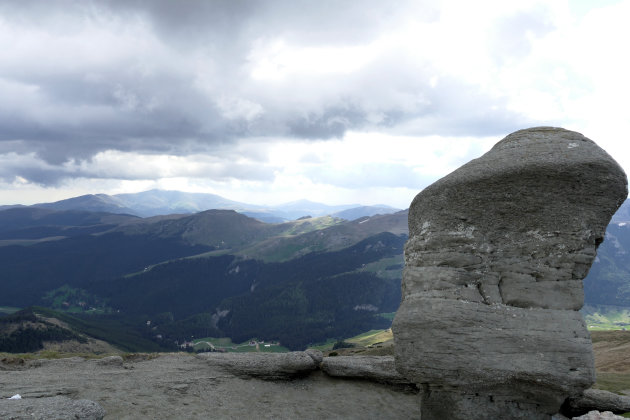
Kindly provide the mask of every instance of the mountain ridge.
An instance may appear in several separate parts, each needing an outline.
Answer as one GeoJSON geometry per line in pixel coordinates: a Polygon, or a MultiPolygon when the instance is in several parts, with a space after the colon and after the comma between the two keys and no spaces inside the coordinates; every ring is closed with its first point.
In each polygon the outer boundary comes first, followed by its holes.
{"type": "Polygon", "coordinates": [[[215,209],[228,209],[237,211],[270,223],[293,220],[306,216],[318,217],[356,209],[352,214],[353,218],[379,213],[390,213],[400,210],[393,207],[381,205],[373,206],[365,206],[357,204],[335,205],[329,205],[302,199],[274,206],[249,204],[231,200],[215,194],[203,193],[192,193],[173,190],[164,190],[155,189],[136,193],[126,193],[113,195],[101,194],[89,194],[48,203],[40,203],[29,206],[58,210],[72,210],[95,211],[133,215],[141,217],[148,217],[178,213],[195,213],[206,210],[215,209]]]}

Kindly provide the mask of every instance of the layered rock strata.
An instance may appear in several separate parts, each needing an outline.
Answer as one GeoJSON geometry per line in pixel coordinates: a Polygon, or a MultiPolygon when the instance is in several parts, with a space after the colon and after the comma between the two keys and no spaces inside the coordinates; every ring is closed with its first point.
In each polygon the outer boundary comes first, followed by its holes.
{"type": "Polygon", "coordinates": [[[422,387],[422,420],[499,418],[550,419],[567,397],[578,395],[594,382],[594,366],[590,337],[579,311],[584,302],[582,280],[587,274],[611,217],[627,196],[627,177],[617,163],[592,141],[578,133],[551,127],[539,127],[513,132],[481,157],[470,162],[420,192],[412,202],[409,213],[409,239],[405,248],[405,266],[402,285],[403,299],[393,324],[397,370],[422,387]]]}
{"type": "Polygon", "coordinates": [[[346,356],[328,357],[324,358],[320,366],[321,370],[330,376],[334,377],[355,378],[369,380],[387,384],[400,385],[414,385],[397,372],[393,356],[364,356],[356,355],[354,356],[346,356]]]}

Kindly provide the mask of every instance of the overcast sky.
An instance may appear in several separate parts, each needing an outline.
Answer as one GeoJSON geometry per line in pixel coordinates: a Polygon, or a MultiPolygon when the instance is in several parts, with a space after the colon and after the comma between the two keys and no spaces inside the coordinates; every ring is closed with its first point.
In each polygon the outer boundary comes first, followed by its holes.
{"type": "Polygon", "coordinates": [[[83,194],[135,192],[156,188],[215,193],[231,199],[255,204],[275,204],[303,198],[326,203],[388,204],[405,209],[420,189],[481,154],[510,132],[537,125],[559,126],[583,133],[608,151],[630,174],[630,108],[630,58],[628,53],[630,1],[538,1],[330,0],[304,1],[174,0],[48,1],[0,0],[0,204],[52,201],[83,194]]]}

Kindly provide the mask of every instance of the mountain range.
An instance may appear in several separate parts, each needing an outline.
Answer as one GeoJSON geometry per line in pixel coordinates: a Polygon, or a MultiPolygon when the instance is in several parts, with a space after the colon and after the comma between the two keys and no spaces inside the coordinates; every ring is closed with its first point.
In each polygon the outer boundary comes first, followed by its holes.
{"type": "MultiPolygon", "coordinates": [[[[279,341],[290,349],[303,348],[311,343],[351,336],[370,329],[388,327],[400,301],[400,281],[403,264],[403,247],[407,237],[407,211],[370,215],[374,208],[351,207],[343,210],[304,201],[291,203],[279,209],[287,214],[313,214],[326,208],[342,212],[275,223],[267,223],[231,209],[214,209],[184,214],[185,205],[175,202],[176,198],[192,197],[187,193],[150,191],[129,197],[94,195],[35,206],[17,206],[0,210],[0,306],[23,307],[38,305],[72,314],[80,328],[124,348],[139,350],[171,349],[177,343],[195,336],[230,337],[236,342],[254,338],[279,341]],[[157,209],[179,208],[177,213],[142,217],[137,214],[157,209]],[[117,212],[104,212],[113,205],[117,212]]],[[[610,224],[594,265],[584,282],[586,303],[592,306],[614,305],[630,308],[630,223],[626,222],[629,206],[626,201],[610,224]]],[[[191,195],[199,202],[211,197],[191,195]]]]}
{"type": "Polygon", "coordinates": [[[39,203],[31,207],[43,208],[60,211],[73,210],[135,215],[141,217],[147,217],[172,214],[189,214],[211,209],[229,209],[269,223],[274,223],[297,219],[301,217],[310,216],[315,217],[327,215],[331,215],[351,220],[364,216],[391,213],[401,210],[386,205],[366,206],[354,204],[332,206],[305,200],[299,200],[275,206],[265,206],[243,203],[227,199],[215,194],[160,190],[155,189],[148,191],[113,195],[101,194],[90,194],[49,203],[39,203]]]}

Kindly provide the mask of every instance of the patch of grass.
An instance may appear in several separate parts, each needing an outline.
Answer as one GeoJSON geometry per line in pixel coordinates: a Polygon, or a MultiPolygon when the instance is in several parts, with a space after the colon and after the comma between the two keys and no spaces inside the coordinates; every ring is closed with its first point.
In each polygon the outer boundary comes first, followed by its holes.
{"type": "Polygon", "coordinates": [[[594,386],[594,388],[600,389],[616,393],[621,393],[621,391],[630,391],[630,373],[597,372],[597,380],[594,386]]]}
{"type": "Polygon", "coordinates": [[[402,278],[402,269],[404,265],[404,258],[402,254],[386,258],[367,264],[360,269],[360,271],[366,271],[375,273],[378,277],[389,279],[402,278]]]}
{"type": "MultiPolygon", "coordinates": [[[[366,347],[385,342],[393,339],[393,335],[390,328],[386,330],[371,330],[353,337],[343,339],[344,342],[350,343],[355,345],[358,347],[366,347]]],[[[309,347],[309,348],[325,352],[333,350],[333,346],[340,340],[333,338],[331,338],[326,341],[309,347]]],[[[394,313],[389,314],[380,314],[383,315],[391,315],[392,319],[395,313],[394,313]]]]}
{"type": "Polygon", "coordinates": [[[594,331],[617,330],[630,329],[630,308],[604,305],[593,306],[589,305],[585,305],[581,312],[585,319],[588,329],[594,331]]]}
{"type": "Polygon", "coordinates": [[[322,351],[322,352],[332,350],[333,347],[337,340],[332,338],[327,340],[323,343],[318,344],[308,347],[311,349],[322,351]]]}
{"type": "Polygon", "coordinates": [[[346,339],[345,341],[361,346],[365,347],[384,342],[393,339],[393,335],[390,328],[386,330],[371,330],[365,333],[346,339]]]}

